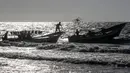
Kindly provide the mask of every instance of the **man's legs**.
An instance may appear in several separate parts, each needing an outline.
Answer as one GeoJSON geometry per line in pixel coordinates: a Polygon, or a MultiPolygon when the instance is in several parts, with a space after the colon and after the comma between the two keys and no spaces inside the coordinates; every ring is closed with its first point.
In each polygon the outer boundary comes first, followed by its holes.
{"type": "Polygon", "coordinates": [[[60,29],[59,27],[59,31],[60,33],[60,29]]]}
{"type": "Polygon", "coordinates": [[[57,30],[57,26],[55,32],[57,32],[58,28],[57,30]]]}

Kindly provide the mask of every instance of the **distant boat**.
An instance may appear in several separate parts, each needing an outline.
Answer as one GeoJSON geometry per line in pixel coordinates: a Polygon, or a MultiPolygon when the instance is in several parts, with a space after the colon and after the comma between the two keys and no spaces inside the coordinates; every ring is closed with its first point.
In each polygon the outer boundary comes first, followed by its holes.
{"type": "Polygon", "coordinates": [[[73,35],[68,37],[70,43],[71,42],[85,43],[110,43],[114,42],[112,41],[114,37],[119,36],[119,35],[121,31],[125,26],[127,23],[121,23],[123,24],[116,25],[112,27],[105,29],[102,30],[98,32],[94,32],[90,34],[82,35],[80,35],[76,36],[78,35],[73,35]]]}
{"type": "MultiPolygon", "coordinates": [[[[19,37],[15,38],[8,38],[8,33],[10,32],[7,31],[2,38],[3,41],[20,41],[33,42],[41,43],[44,42],[49,42],[53,43],[57,42],[58,38],[65,32],[59,32],[51,33],[47,35],[43,35],[42,37],[42,35],[37,37],[33,37],[30,32],[22,31],[14,35],[17,35],[19,37]]],[[[41,33],[41,32],[40,31],[40,33],[41,33]]]]}

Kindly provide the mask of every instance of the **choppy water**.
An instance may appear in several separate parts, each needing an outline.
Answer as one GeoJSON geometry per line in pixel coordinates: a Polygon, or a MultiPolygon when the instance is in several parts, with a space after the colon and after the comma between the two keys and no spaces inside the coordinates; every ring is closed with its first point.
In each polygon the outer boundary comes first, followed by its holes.
{"type": "Polygon", "coordinates": [[[116,67],[106,66],[94,65],[78,64],[65,63],[59,62],[46,61],[30,60],[24,60],[14,59],[0,58],[0,59],[5,65],[6,63],[9,65],[5,66],[0,66],[0,72],[3,73],[128,73],[130,72],[130,68],[122,68],[116,67]]]}
{"type": "MultiPolygon", "coordinates": [[[[81,64],[77,64],[67,63],[52,61],[40,60],[36,60],[20,59],[14,59],[4,58],[0,57],[0,73],[128,73],[130,72],[130,68],[121,67],[109,66],[95,65],[81,64]]],[[[34,50],[37,50],[33,47],[27,47],[29,48],[23,47],[15,47],[11,46],[13,47],[0,47],[1,50],[2,48],[1,52],[3,50],[7,50],[11,52],[11,51],[15,52],[15,50],[19,51],[30,52],[34,50]]],[[[40,53],[38,50],[37,53],[40,53]]]]}

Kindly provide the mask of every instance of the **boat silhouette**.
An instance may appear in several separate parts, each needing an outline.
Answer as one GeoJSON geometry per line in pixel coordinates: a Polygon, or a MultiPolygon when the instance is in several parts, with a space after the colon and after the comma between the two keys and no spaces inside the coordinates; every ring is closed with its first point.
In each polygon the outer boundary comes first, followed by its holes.
{"type": "MultiPolygon", "coordinates": [[[[102,31],[95,32],[91,32],[91,34],[83,35],[73,35],[68,37],[69,41],[70,42],[85,43],[117,43],[115,41],[117,40],[113,39],[114,37],[119,36],[120,33],[127,23],[121,23],[123,24],[116,25],[112,27],[105,29],[100,30],[102,31]]],[[[119,43],[119,40],[118,41],[119,43]]]]}
{"type": "Polygon", "coordinates": [[[2,41],[16,41],[14,42],[18,41],[16,42],[20,41],[33,42],[41,43],[44,42],[48,42],[53,43],[57,42],[58,38],[65,32],[57,32],[51,33],[47,35],[42,35],[37,37],[33,37],[31,33],[28,33],[24,31],[21,31],[20,34],[16,34],[17,38],[8,38],[8,35],[9,31],[7,31],[2,38],[2,41]]]}

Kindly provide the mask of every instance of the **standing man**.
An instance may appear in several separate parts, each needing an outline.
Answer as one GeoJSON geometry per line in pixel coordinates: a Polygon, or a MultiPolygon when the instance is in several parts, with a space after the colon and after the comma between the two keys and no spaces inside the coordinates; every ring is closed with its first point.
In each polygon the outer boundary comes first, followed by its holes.
{"type": "Polygon", "coordinates": [[[60,21],[57,25],[56,23],[56,31],[54,32],[60,32],[60,26],[62,26],[60,21]]]}

